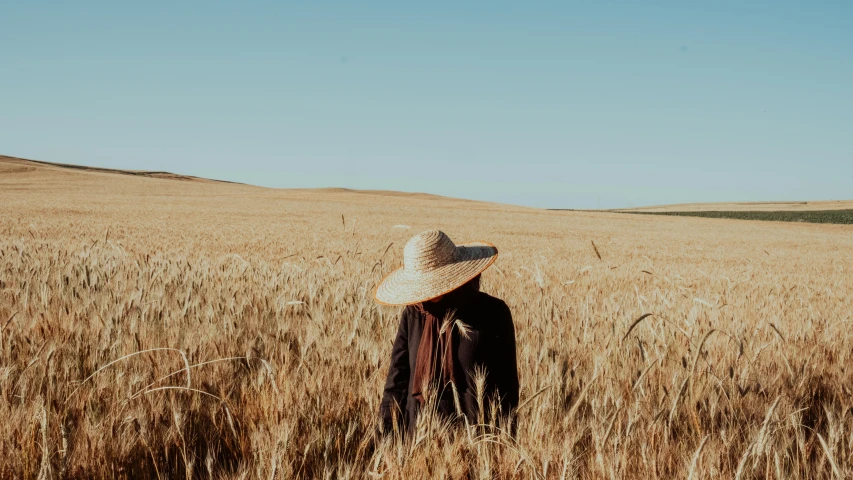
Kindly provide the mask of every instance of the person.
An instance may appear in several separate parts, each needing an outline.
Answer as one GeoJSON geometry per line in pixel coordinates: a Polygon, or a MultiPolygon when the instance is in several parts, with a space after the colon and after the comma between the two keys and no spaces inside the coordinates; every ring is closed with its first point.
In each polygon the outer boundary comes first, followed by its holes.
{"type": "Polygon", "coordinates": [[[396,429],[404,435],[413,433],[419,413],[427,404],[427,398],[435,398],[434,408],[441,417],[453,421],[463,421],[463,416],[471,425],[499,421],[512,413],[518,405],[519,391],[514,324],[510,310],[504,301],[480,291],[480,276],[497,258],[497,248],[492,244],[479,242],[456,245],[444,232],[430,229],[411,238],[404,247],[402,266],[389,274],[377,286],[374,299],[384,305],[404,306],[393,347],[379,413],[382,432],[390,432],[396,429]],[[481,385],[481,402],[477,397],[477,375],[485,371],[485,383],[481,385]],[[493,417],[492,403],[497,406],[497,416],[493,417]]]}

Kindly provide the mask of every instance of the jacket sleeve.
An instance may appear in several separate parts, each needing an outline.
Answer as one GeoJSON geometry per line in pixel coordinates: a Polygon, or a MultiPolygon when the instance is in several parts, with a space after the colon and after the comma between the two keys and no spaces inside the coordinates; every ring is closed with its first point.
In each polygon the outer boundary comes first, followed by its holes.
{"type": "Polygon", "coordinates": [[[407,309],[404,309],[400,316],[400,322],[391,353],[391,359],[380,406],[380,419],[384,433],[392,431],[395,420],[399,430],[405,430],[407,397],[408,397],[410,372],[408,341],[408,320],[407,309]]]}
{"type": "Polygon", "coordinates": [[[498,344],[495,350],[494,367],[494,372],[500,372],[497,376],[495,383],[496,388],[500,397],[501,409],[504,415],[513,413],[519,402],[519,382],[517,362],[515,331],[511,311],[503,301],[498,311],[500,329],[498,333],[498,344]]]}

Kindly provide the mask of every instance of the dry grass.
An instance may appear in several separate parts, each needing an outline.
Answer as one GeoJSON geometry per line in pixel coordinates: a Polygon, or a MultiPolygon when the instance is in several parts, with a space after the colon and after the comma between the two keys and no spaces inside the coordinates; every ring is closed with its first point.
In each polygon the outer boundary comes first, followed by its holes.
{"type": "Polygon", "coordinates": [[[281,191],[209,182],[167,180],[6,162],[0,170],[0,453],[0,478],[218,477],[235,478],[835,478],[853,475],[851,287],[853,227],[800,225],[650,216],[543,211],[425,197],[394,196],[340,191],[281,191]],[[457,240],[490,239],[502,255],[484,277],[484,290],[504,298],[515,313],[522,392],[516,436],[489,429],[447,430],[427,417],[412,445],[374,437],[375,418],[398,312],[371,301],[373,285],[400,260],[400,247],[411,234],[430,227],[441,227],[457,240]]]}

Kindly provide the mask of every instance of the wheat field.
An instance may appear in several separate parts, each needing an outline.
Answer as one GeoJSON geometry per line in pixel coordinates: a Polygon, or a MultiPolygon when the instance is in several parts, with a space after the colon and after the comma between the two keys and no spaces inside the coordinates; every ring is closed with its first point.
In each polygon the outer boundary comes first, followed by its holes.
{"type": "Polygon", "coordinates": [[[420,195],[334,190],[277,190],[180,177],[170,178],[70,169],[7,158],[0,159],[0,470],[0,478],[548,478],[849,478],[853,473],[853,301],[853,227],[579,212],[557,212],[420,195]],[[483,276],[483,290],[504,299],[512,309],[517,333],[521,402],[513,433],[491,427],[449,428],[425,414],[412,441],[376,435],[376,415],[400,309],[378,305],[371,299],[375,284],[401,261],[402,246],[411,235],[429,228],[441,228],[456,241],[487,240],[497,245],[501,257],[483,276]]]}

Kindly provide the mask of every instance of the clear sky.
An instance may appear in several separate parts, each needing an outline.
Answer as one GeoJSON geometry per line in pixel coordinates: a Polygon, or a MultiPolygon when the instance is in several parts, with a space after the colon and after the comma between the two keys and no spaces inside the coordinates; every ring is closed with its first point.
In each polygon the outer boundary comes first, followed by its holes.
{"type": "Polygon", "coordinates": [[[542,207],[607,208],[678,202],[853,199],[853,1],[553,2],[516,1],[342,2],[87,1],[55,2],[6,0],[0,3],[0,154],[58,162],[119,168],[163,170],[275,187],[341,187],[417,191],[542,207]]]}

